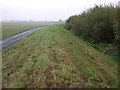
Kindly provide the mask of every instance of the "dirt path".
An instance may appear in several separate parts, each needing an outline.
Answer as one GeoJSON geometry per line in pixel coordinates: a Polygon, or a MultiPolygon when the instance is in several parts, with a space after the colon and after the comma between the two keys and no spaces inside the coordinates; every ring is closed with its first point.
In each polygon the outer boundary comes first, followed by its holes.
{"type": "Polygon", "coordinates": [[[3,40],[0,40],[0,50],[2,50],[10,46],[20,40],[33,32],[35,32],[35,31],[43,28],[47,26],[43,26],[41,27],[40,27],[26,31],[21,33],[8,38],[3,40]]]}

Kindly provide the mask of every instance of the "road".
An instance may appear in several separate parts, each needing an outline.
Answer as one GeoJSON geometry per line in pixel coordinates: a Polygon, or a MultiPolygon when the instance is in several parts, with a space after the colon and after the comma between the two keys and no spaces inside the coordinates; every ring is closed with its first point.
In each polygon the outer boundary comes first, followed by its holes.
{"type": "Polygon", "coordinates": [[[33,32],[34,32],[47,26],[41,26],[43,27],[34,28],[36,29],[31,29],[27,31],[21,33],[10,37],[6,39],[2,40],[0,40],[0,51],[12,45],[18,41],[20,41],[20,40],[33,32]]]}

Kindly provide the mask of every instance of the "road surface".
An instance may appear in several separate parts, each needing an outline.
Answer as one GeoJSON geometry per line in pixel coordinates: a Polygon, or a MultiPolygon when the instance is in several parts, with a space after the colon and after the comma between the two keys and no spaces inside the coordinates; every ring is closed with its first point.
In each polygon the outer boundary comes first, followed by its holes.
{"type": "Polygon", "coordinates": [[[47,26],[43,26],[41,27],[40,27],[26,31],[19,34],[15,35],[3,40],[0,40],[0,50],[2,50],[10,46],[20,40],[33,32],[35,32],[35,31],[43,28],[47,26]]]}

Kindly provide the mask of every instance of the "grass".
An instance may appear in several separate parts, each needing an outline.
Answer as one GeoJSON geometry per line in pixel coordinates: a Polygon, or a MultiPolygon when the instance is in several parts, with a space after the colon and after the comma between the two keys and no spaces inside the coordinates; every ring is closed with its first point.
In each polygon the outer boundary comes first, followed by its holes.
{"type": "Polygon", "coordinates": [[[76,36],[71,32],[65,29],[63,24],[55,24],[57,25],[52,25],[45,28],[37,31],[29,35],[20,41],[6,49],[3,52],[2,59],[3,57],[3,87],[7,88],[11,87],[12,88],[18,88],[16,87],[23,88],[68,88],[114,88],[118,87],[118,76],[120,75],[118,71],[118,66],[117,61],[114,60],[112,56],[105,55],[90,46],[84,41],[76,36]]]}
{"type": "Polygon", "coordinates": [[[35,28],[43,26],[43,24],[41,24],[35,23],[37,24],[29,23],[23,23],[25,24],[19,23],[3,23],[2,26],[2,38],[0,38],[0,39],[4,39],[14,35],[17,34],[18,34],[25,31],[35,28]]]}

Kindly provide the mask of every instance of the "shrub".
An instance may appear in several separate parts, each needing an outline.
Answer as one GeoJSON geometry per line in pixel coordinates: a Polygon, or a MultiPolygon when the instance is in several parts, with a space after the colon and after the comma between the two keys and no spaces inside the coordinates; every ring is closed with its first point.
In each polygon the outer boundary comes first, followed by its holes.
{"type": "Polygon", "coordinates": [[[66,28],[69,30],[72,29],[72,26],[74,18],[78,17],[75,15],[76,16],[72,16],[68,18],[65,24],[66,24],[65,27],[66,28]]]}
{"type": "Polygon", "coordinates": [[[120,39],[120,31],[118,31],[118,7],[116,6],[114,6],[110,4],[111,5],[105,6],[100,6],[102,5],[98,6],[96,4],[96,6],[83,12],[83,13],[79,15],[71,16],[66,22],[66,27],[68,30],[73,29],[73,31],[77,34],[81,35],[82,37],[91,41],[95,43],[113,43],[115,39],[116,41],[116,42],[120,40],[119,37],[120,39]]]}
{"type": "Polygon", "coordinates": [[[117,6],[115,6],[111,4],[109,5],[104,6],[100,5],[98,6],[96,5],[92,8],[89,9],[85,11],[79,15],[71,16],[66,22],[66,28],[70,30],[72,29],[77,35],[80,35],[83,39],[88,40],[91,42],[93,42],[95,44],[103,43],[104,44],[111,44],[117,46],[117,47],[119,51],[118,53],[120,54],[120,45],[118,45],[120,41],[120,29],[118,29],[120,26],[120,25],[118,25],[120,21],[119,15],[120,15],[119,7],[117,6]]]}

